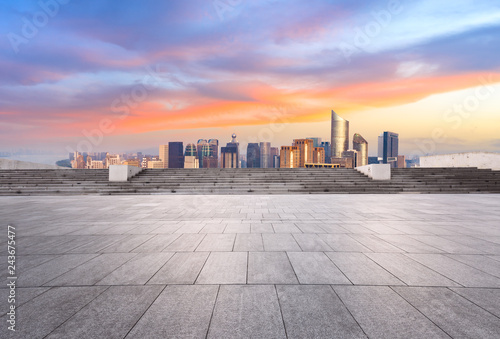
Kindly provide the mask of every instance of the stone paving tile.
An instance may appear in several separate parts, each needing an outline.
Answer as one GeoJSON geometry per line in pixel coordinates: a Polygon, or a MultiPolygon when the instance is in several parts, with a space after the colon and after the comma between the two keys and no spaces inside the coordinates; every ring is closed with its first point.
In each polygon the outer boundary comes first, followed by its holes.
{"type": "Polygon", "coordinates": [[[320,224],[299,223],[298,223],[296,225],[301,231],[301,232],[306,234],[308,233],[310,234],[325,233],[325,231],[320,225],[320,224]]]}
{"type": "Polygon", "coordinates": [[[174,254],[170,252],[165,252],[161,253],[140,253],[124,264],[95,284],[97,285],[143,285],[149,281],[153,276],[174,254]]]}
{"type": "MultiPolygon", "coordinates": [[[[160,252],[173,242],[181,236],[177,234],[158,234],[160,235],[155,235],[151,238],[138,246],[131,250],[131,252],[138,253],[142,253],[149,252],[151,253],[160,252]]],[[[106,251],[106,249],[103,250],[106,251]]]]}
{"type": "Polygon", "coordinates": [[[195,284],[246,284],[247,264],[247,257],[248,253],[244,252],[212,252],[204,266],[195,284]]]}
{"type": "Polygon", "coordinates": [[[454,338],[493,338],[497,339],[500,332],[500,319],[446,288],[410,288],[394,287],[393,289],[421,312],[434,323],[447,333],[454,338]]]}
{"type": "Polygon", "coordinates": [[[323,252],[288,252],[288,256],[299,281],[302,284],[352,284],[345,276],[323,252]]]}
{"type": "Polygon", "coordinates": [[[92,241],[81,246],[76,247],[66,253],[98,253],[102,250],[110,245],[121,241],[127,237],[124,235],[104,235],[96,237],[92,241]]]}
{"type": "Polygon", "coordinates": [[[242,233],[250,233],[251,228],[250,224],[228,224],[225,229],[224,232],[225,233],[231,234],[242,233]]]}
{"type": "Polygon", "coordinates": [[[216,233],[220,234],[223,233],[227,225],[225,224],[208,224],[202,228],[199,233],[216,233]]]}
{"type": "Polygon", "coordinates": [[[289,223],[283,224],[277,223],[273,223],[272,225],[275,233],[302,233],[302,231],[294,224],[289,223]]]}
{"type": "Polygon", "coordinates": [[[471,247],[488,254],[500,255],[500,244],[493,242],[485,240],[475,238],[471,236],[451,235],[447,236],[442,236],[445,238],[464,245],[471,247]]]}
{"type": "Polygon", "coordinates": [[[46,283],[90,260],[99,255],[96,254],[67,254],[56,257],[52,260],[39,265],[30,269],[20,269],[17,284],[19,286],[30,286],[35,287],[42,286],[46,283]]]}
{"type": "Polygon", "coordinates": [[[152,238],[154,235],[131,235],[126,238],[105,248],[101,251],[102,253],[125,252],[129,252],[133,250],[152,238]]]}
{"type": "Polygon", "coordinates": [[[346,234],[317,234],[321,239],[335,251],[340,252],[371,252],[371,250],[346,234]]]}
{"type": "Polygon", "coordinates": [[[439,236],[424,236],[412,235],[411,237],[417,240],[434,247],[439,249],[446,253],[465,254],[484,254],[484,251],[479,250],[439,236]]]}
{"type": "Polygon", "coordinates": [[[231,285],[233,286],[221,286],[217,299],[210,327],[208,334],[208,338],[285,338],[286,336],[276,291],[274,286],[239,285],[241,286],[231,285]]]}
{"type": "Polygon", "coordinates": [[[233,251],[264,251],[263,240],[261,234],[237,234],[234,245],[233,251]]]}
{"type": "Polygon", "coordinates": [[[248,263],[248,284],[297,284],[298,282],[297,278],[286,253],[284,252],[249,252],[248,263]]]}
{"type": "Polygon", "coordinates": [[[353,284],[358,285],[404,285],[404,283],[379,265],[370,259],[363,253],[341,252],[327,252],[325,253],[353,284]]]}
{"type": "Polygon", "coordinates": [[[301,251],[301,249],[291,234],[262,234],[264,245],[264,251],[301,251]]]}
{"type": "Polygon", "coordinates": [[[357,241],[374,252],[403,252],[403,250],[381,239],[374,235],[368,234],[351,234],[350,236],[357,241]]]}
{"type": "Polygon", "coordinates": [[[71,338],[123,338],[137,322],[164,288],[163,286],[112,286],[109,288],[58,328],[46,337],[53,339],[58,338],[62,339],[71,338]]]}
{"type": "Polygon", "coordinates": [[[330,286],[322,285],[318,286],[310,285],[283,285],[277,286],[277,290],[282,313],[288,338],[367,338],[355,320],[331,288],[330,286]]]}
{"type": "Polygon", "coordinates": [[[86,262],[50,281],[44,284],[44,286],[72,286],[93,285],[102,279],[110,273],[137,255],[136,253],[114,253],[110,254],[102,254],[86,262]]]}
{"type": "MultiPolygon", "coordinates": [[[[15,307],[19,307],[29,301],[50,289],[49,287],[30,287],[24,288],[20,287],[16,287],[16,292],[15,307]]],[[[10,289],[4,288],[0,288],[0,300],[4,301],[4,302],[8,303],[8,298],[10,293],[10,289]]],[[[6,314],[9,310],[6,306],[0,310],[0,317],[6,314]]]]}
{"type": "Polygon", "coordinates": [[[127,339],[138,338],[136,339],[177,338],[206,338],[211,318],[219,287],[215,285],[172,285],[167,286],[126,337],[127,339]]]}
{"type": "Polygon", "coordinates": [[[414,239],[407,235],[377,235],[377,237],[401,249],[406,252],[411,253],[443,253],[443,251],[414,239]]]}
{"type": "Polygon", "coordinates": [[[196,251],[206,252],[215,251],[232,251],[234,244],[236,236],[235,234],[207,234],[203,239],[196,249],[196,251]]]}
{"type": "Polygon", "coordinates": [[[460,286],[459,284],[434,271],[412,259],[402,254],[396,253],[366,253],[367,256],[406,284],[412,286],[460,286]]]}
{"type": "Polygon", "coordinates": [[[332,248],[327,245],[317,234],[293,234],[293,236],[299,245],[302,250],[307,252],[320,251],[332,251],[332,248]]]}
{"type": "Polygon", "coordinates": [[[209,255],[209,252],[177,252],[148,282],[148,284],[194,284],[209,255]]]}
{"type": "Polygon", "coordinates": [[[480,255],[454,255],[450,254],[446,256],[482,271],[494,276],[500,279],[500,262],[486,256],[480,255]]]}
{"type": "Polygon", "coordinates": [[[410,304],[387,286],[334,286],[333,288],[345,305],[369,338],[379,338],[383,339],[398,338],[449,338],[449,336],[424,316],[410,304]]]}
{"type": "Polygon", "coordinates": [[[500,289],[469,288],[452,288],[452,290],[473,303],[488,311],[499,318],[500,318],[500,289]]]}
{"type": "Polygon", "coordinates": [[[440,254],[406,254],[411,258],[456,282],[466,287],[493,287],[500,288],[500,279],[479,270],[440,254]]]}
{"type": "MultiPolygon", "coordinates": [[[[14,338],[28,338],[32,339],[43,338],[66,321],[105,290],[107,287],[98,286],[100,287],[55,287],[43,293],[21,306],[17,309],[16,330],[14,338]]],[[[0,321],[6,325],[6,316],[3,316],[0,321]]],[[[5,334],[5,328],[2,328],[3,333],[5,334]]]]}
{"type": "Polygon", "coordinates": [[[174,252],[187,251],[194,251],[198,246],[206,235],[207,234],[183,234],[167,246],[164,251],[174,252]]]}

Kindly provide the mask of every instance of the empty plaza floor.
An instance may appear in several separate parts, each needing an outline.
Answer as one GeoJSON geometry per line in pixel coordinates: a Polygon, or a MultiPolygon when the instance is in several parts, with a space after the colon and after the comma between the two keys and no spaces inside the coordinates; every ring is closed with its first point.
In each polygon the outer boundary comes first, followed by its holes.
{"type": "Polygon", "coordinates": [[[0,197],[1,245],[0,270],[3,282],[0,288],[1,338],[420,338],[500,338],[500,195],[329,195],[161,196],[140,196],[0,197]],[[8,257],[8,224],[15,233],[15,258],[8,257]],[[14,292],[16,333],[8,330],[9,310],[14,292]],[[15,291],[7,286],[12,258],[15,262],[15,291]]]}

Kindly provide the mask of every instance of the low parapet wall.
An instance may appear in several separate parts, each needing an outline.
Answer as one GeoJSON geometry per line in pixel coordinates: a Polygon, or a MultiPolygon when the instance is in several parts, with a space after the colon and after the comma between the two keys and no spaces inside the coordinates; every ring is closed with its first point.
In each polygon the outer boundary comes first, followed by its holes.
{"type": "Polygon", "coordinates": [[[7,170],[15,170],[20,169],[18,170],[31,169],[69,169],[71,168],[57,166],[55,165],[49,165],[30,162],[14,160],[0,158],[0,169],[7,170]]]}
{"type": "Polygon", "coordinates": [[[471,152],[469,153],[461,153],[441,155],[427,156],[420,157],[420,167],[426,168],[433,167],[476,167],[482,169],[500,170],[500,153],[478,152],[471,152]]]}
{"type": "Polygon", "coordinates": [[[127,181],[134,176],[141,172],[143,169],[138,167],[126,165],[112,165],[110,166],[109,167],[109,181],[114,182],[123,182],[127,181]]]}
{"type": "Polygon", "coordinates": [[[354,168],[358,171],[362,173],[374,180],[390,180],[391,178],[391,169],[390,164],[374,164],[370,165],[367,165],[354,168]]]}

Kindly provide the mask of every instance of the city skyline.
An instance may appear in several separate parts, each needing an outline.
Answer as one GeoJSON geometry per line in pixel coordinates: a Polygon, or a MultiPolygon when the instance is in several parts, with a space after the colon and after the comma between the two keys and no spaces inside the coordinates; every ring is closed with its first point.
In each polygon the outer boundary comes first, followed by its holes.
{"type": "MultiPolygon", "coordinates": [[[[407,156],[472,151],[499,152],[500,63],[498,59],[500,4],[493,1],[476,2],[463,0],[453,4],[453,11],[432,1],[377,1],[359,4],[343,1],[216,1],[152,2],[146,5],[124,0],[119,7],[110,2],[94,1],[84,2],[43,0],[0,4],[0,33],[5,37],[0,44],[0,63],[3,73],[0,83],[0,153],[21,148],[66,154],[82,145],[91,146],[79,151],[147,152],[168,141],[194,143],[200,138],[214,138],[225,144],[232,133],[237,133],[243,151],[248,143],[269,142],[273,145],[291,145],[294,139],[312,136],[329,140],[331,109],[351,123],[351,132],[359,133],[373,146],[382,131],[397,131],[401,136],[399,151],[407,156]]],[[[370,147],[369,156],[377,156],[376,147],[370,147]]]]}

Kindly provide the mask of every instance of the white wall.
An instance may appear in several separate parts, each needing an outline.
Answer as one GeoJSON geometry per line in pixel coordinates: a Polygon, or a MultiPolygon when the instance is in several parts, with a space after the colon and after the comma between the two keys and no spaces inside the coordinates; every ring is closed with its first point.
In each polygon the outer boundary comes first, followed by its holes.
{"type": "Polygon", "coordinates": [[[476,167],[482,169],[487,169],[500,170],[500,153],[476,152],[471,152],[469,153],[463,153],[440,155],[420,157],[420,167],[426,168],[431,167],[476,167]]]}
{"type": "Polygon", "coordinates": [[[70,170],[70,168],[57,166],[55,165],[49,165],[30,162],[14,160],[0,158],[0,169],[8,170],[23,169],[66,169],[70,170]]]}
{"type": "Polygon", "coordinates": [[[370,164],[372,165],[367,165],[354,168],[358,171],[362,173],[374,180],[390,180],[391,178],[391,169],[390,164],[370,164]]]}
{"type": "Polygon", "coordinates": [[[110,165],[109,168],[109,181],[119,182],[123,182],[127,181],[132,177],[136,175],[142,171],[143,169],[138,167],[126,165],[110,165]]]}

